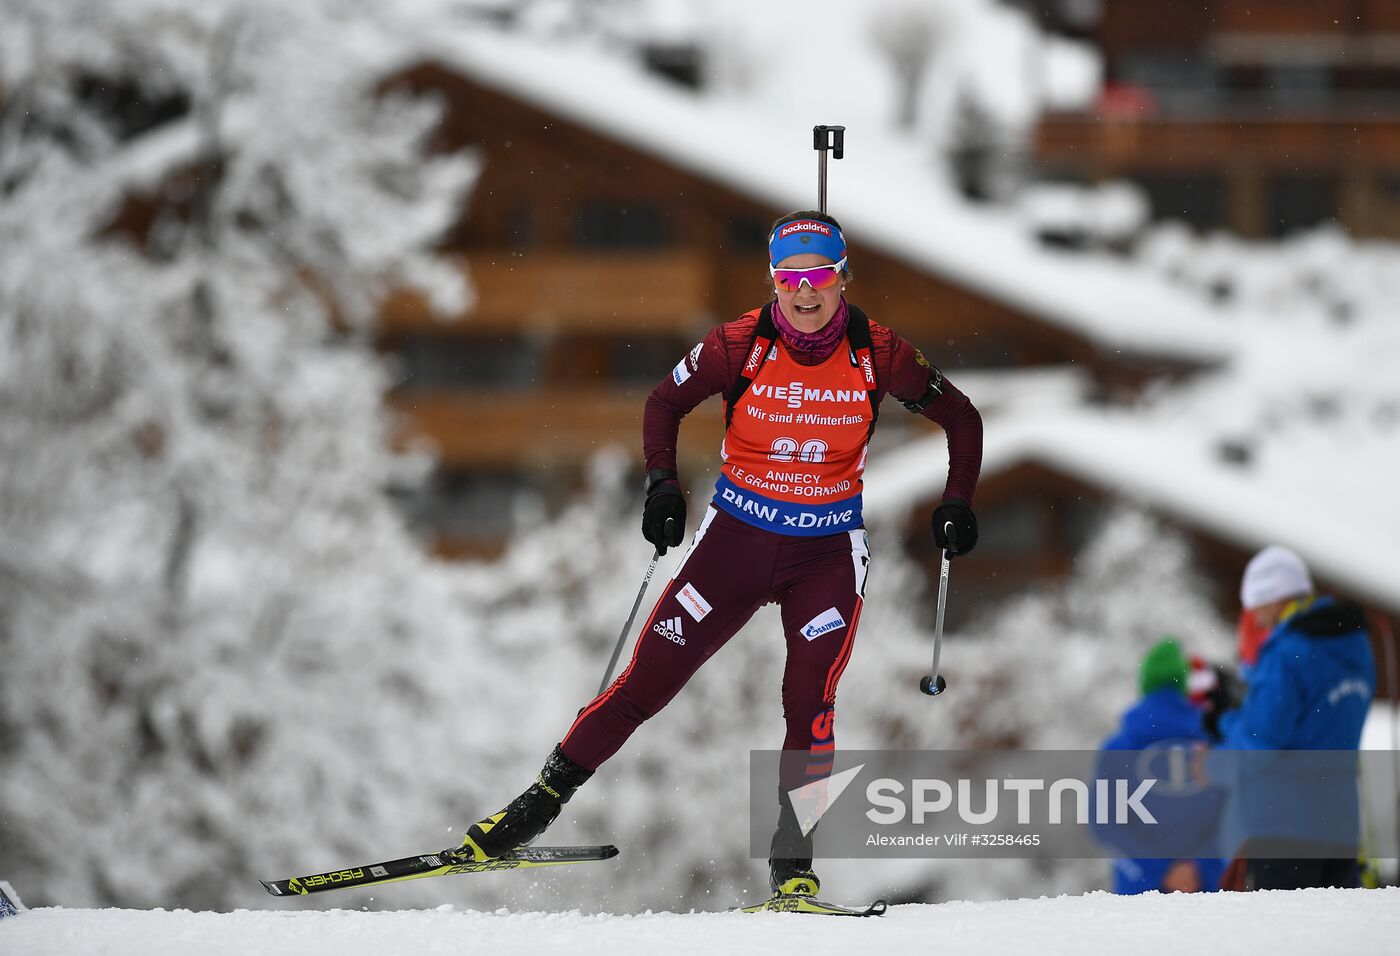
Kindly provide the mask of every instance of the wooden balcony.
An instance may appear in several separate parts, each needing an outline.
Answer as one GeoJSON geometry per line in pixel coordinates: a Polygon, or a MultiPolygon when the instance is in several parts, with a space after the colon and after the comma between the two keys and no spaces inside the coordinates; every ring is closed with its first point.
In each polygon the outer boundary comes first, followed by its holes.
{"type": "Polygon", "coordinates": [[[1344,116],[1329,120],[1241,120],[1233,118],[1177,119],[1138,116],[1108,119],[1089,115],[1061,115],[1044,118],[1036,132],[1035,153],[1040,164],[1074,167],[1103,175],[1137,172],[1191,169],[1217,169],[1243,160],[1262,167],[1331,169],[1389,162],[1389,158],[1400,154],[1400,114],[1384,119],[1357,119],[1344,116]]]}
{"type": "Polygon", "coordinates": [[[1161,0],[1114,0],[1103,5],[1103,13],[1095,32],[1100,47],[1113,59],[1117,54],[1132,51],[1197,49],[1211,37],[1223,34],[1302,39],[1345,36],[1364,37],[1400,29],[1400,5],[1393,0],[1197,0],[1193,3],[1165,5],[1161,0]]]}
{"type": "MultiPolygon", "coordinates": [[[[641,422],[646,393],[594,387],[551,391],[459,390],[401,395],[391,400],[392,408],[403,417],[398,441],[404,445],[426,442],[446,468],[462,468],[579,466],[595,452],[609,445],[619,445],[641,459],[641,422]]],[[[715,461],[722,436],[723,415],[717,399],[702,406],[683,421],[679,448],[688,460],[715,461]]]]}
{"type": "Polygon", "coordinates": [[[442,333],[458,328],[476,334],[484,331],[519,333],[524,323],[535,329],[562,329],[587,332],[674,331],[689,333],[709,315],[711,281],[715,266],[710,260],[687,251],[614,254],[536,251],[524,255],[502,250],[479,250],[454,259],[466,273],[476,299],[466,316],[435,316],[423,296],[407,289],[394,292],[382,308],[382,327],[385,334],[442,333]]]}
{"type": "Polygon", "coordinates": [[[1254,0],[1228,0],[1219,4],[1215,26],[1217,30],[1244,33],[1287,35],[1309,35],[1375,31],[1393,27],[1398,21],[1395,0],[1269,0],[1265,3],[1254,0]]]}

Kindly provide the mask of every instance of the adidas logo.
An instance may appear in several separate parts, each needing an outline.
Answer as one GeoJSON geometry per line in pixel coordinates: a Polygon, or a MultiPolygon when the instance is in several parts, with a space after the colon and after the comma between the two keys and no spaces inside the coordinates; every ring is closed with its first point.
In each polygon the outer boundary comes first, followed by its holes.
{"type": "Polygon", "coordinates": [[[659,622],[654,625],[653,630],[670,641],[683,646],[686,642],[683,636],[682,618],[678,616],[668,620],[659,622]]]}

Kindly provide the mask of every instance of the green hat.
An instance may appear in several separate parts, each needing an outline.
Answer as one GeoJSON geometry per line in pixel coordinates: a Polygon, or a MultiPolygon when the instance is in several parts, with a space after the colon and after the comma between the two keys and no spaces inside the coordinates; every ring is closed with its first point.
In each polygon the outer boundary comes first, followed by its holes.
{"type": "Polygon", "coordinates": [[[1173,686],[1181,693],[1186,693],[1188,665],[1179,643],[1175,638],[1166,638],[1155,644],[1143,660],[1140,670],[1140,687],[1142,694],[1146,695],[1165,686],[1173,686]]]}

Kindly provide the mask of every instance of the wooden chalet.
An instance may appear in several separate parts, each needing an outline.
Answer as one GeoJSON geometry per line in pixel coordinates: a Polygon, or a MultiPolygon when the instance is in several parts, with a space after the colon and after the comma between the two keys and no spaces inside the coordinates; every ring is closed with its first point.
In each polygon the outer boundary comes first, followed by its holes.
{"type": "Polygon", "coordinates": [[[1044,177],[1083,182],[1125,178],[1139,183],[1149,196],[1155,217],[1182,220],[1202,230],[1227,229],[1245,237],[1277,236],[1333,220],[1358,237],[1400,237],[1400,4],[1390,0],[1107,0],[1091,36],[1105,59],[1105,88],[1094,112],[1046,116],[1039,125],[1034,144],[1035,163],[1044,177]]]}

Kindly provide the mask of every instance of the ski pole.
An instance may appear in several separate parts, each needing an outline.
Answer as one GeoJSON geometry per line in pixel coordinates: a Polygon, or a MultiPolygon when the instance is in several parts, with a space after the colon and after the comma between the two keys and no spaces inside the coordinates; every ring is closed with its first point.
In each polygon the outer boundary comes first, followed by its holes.
{"type": "Polygon", "coordinates": [[[827,201],[827,154],[829,150],[835,160],[843,159],[845,126],[818,125],[813,127],[814,141],[814,149],[818,151],[818,210],[825,214],[827,201]]]}
{"type": "MultiPolygon", "coordinates": [[[[919,686],[921,691],[928,696],[935,696],[942,693],[946,688],[946,681],[939,672],[939,665],[950,565],[948,549],[942,549],[941,554],[941,566],[932,661],[930,673],[921,678],[919,686]]],[[[951,522],[945,522],[944,528],[946,537],[951,543],[954,529],[951,522]]]]}
{"type": "MultiPolygon", "coordinates": [[[[619,636],[596,696],[600,696],[609,684],[613,672],[646,590],[653,575],[662,552],[659,546],[655,551],[635,599],[630,613],[619,636]]],[[[669,517],[666,521],[665,533],[668,538],[675,520],[669,517]]]]}

